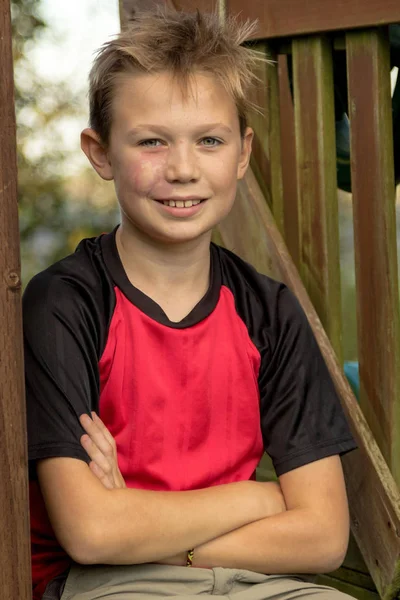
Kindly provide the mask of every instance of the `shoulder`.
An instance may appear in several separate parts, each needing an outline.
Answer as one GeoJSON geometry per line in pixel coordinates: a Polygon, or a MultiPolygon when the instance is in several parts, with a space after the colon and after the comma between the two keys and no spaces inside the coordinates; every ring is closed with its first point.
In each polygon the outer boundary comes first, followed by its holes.
{"type": "Polygon", "coordinates": [[[245,321],[257,319],[259,325],[276,331],[283,323],[292,322],[296,324],[305,324],[307,320],[297,298],[285,284],[259,272],[250,264],[242,259],[234,253],[220,246],[216,246],[220,261],[222,285],[226,286],[233,294],[238,312],[245,317],[245,321]]]}
{"type": "Polygon", "coordinates": [[[84,296],[86,300],[100,291],[108,277],[101,258],[100,238],[87,238],[80,242],[75,252],[50,266],[33,277],[28,284],[23,295],[23,303],[27,307],[52,301],[59,303],[72,300],[76,301],[84,296]]]}
{"type": "Polygon", "coordinates": [[[51,331],[53,326],[57,323],[57,327],[61,324],[67,327],[76,326],[83,323],[88,327],[93,327],[97,330],[104,329],[105,322],[109,320],[115,302],[112,282],[103,262],[100,238],[88,238],[81,241],[74,253],[55,263],[43,271],[34,276],[28,284],[23,295],[23,317],[25,334],[32,328],[36,333],[41,326],[47,331],[51,331]]]}

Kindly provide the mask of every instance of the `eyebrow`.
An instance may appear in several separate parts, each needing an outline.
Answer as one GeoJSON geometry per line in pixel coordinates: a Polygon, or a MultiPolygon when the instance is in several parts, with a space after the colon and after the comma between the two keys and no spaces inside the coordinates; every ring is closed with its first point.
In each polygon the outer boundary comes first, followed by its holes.
{"type": "MultiPolygon", "coordinates": [[[[139,124],[133,128],[129,131],[128,135],[134,135],[138,133],[142,130],[149,130],[162,133],[164,135],[168,135],[171,131],[166,127],[161,125],[151,124],[139,124]]],[[[210,131],[217,129],[222,129],[228,133],[232,133],[231,128],[226,125],[222,123],[208,123],[198,127],[194,129],[194,133],[198,135],[203,132],[210,131]]]]}

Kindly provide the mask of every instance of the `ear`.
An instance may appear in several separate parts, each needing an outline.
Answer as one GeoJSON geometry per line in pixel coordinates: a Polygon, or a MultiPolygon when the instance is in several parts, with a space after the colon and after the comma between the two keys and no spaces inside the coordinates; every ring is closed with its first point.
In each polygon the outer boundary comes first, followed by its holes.
{"type": "Polygon", "coordinates": [[[98,174],[105,180],[112,180],[113,178],[112,166],[109,160],[107,149],[101,141],[99,136],[92,128],[85,128],[81,134],[81,147],[84,153],[85,153],[91,164],[98,174]]]}
{"type": "Polygon", "coordinates": [[[242,141],[242,145],[241,152],[238,165],[237,174],[237,180],[243,179],[248,167],[250,159],[252,148],[252,142],[254,135],[253,130],[249,127],[247,127],[244,134],[242,141]]]}

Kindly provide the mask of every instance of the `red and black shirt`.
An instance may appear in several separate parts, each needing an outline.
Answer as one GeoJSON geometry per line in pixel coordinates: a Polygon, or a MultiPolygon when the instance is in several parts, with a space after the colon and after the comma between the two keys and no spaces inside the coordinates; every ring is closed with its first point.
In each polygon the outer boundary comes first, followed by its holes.
{"type": "Polygon", "coordinates": [[[83,433],[78,417],[96,410],[116,440],[120,468],[128,487],[156,490],[181,490],[198,489],[251,478],[264,451],[270,455],[278,475],[324,457],[347,452],[355,447],[339,401],[318,346],[302,309],[286,286],[262,275],[231,252],[211,244],[210,284],[207,293],[180,323],[171,322],[160,306],[130,283],[119,258],[114,232],[80,242],[76,252],[34,277],[27,287],[23,300],[30,474],[33,580],[36,598],[41,598],[47,583],[68,568],[71,561],[59,545],[50,526],[35,472],[35,461],[50,457],[72,457],[90,462],[79,441],[83,433]]]}

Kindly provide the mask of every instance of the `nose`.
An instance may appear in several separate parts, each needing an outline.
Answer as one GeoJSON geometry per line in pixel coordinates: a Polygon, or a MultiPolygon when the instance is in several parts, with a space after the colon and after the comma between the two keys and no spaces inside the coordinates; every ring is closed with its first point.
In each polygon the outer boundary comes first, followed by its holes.
{"type": "Polygon", "coordinates": [[[187,183],[199,180],[199,164],[194,149],[184,142],[180,142],[169,148],[166,168],[166,179],[171,183],[187,183]]]}

